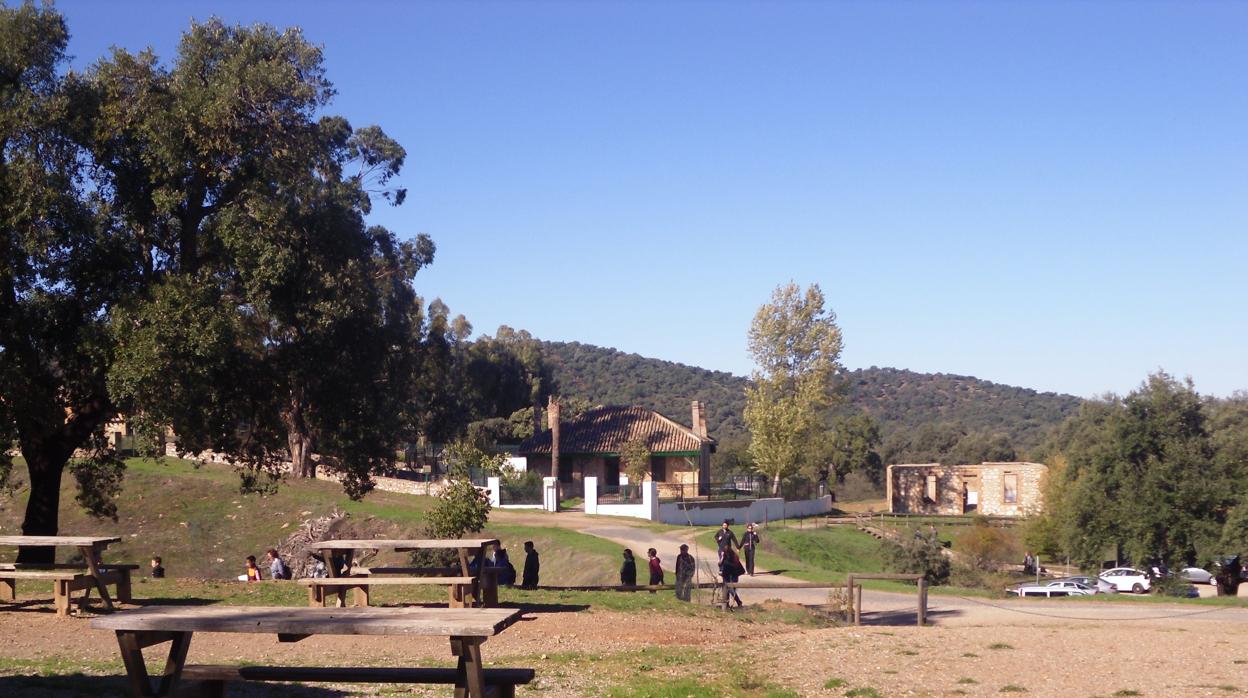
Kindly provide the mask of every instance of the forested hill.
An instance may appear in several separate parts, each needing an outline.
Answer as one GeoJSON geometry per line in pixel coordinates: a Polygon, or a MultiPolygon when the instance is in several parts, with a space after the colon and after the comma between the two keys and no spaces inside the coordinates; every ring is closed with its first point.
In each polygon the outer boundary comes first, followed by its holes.
{"type": "MultiPolygon", "coordinates": [[[[1006,433],[1017,448],[1033,448],[1051,427],[1076,411],[1081,401],[1076,397],[998,384],[970,377],[874,367],[846,373],[849,408],[866,410],[878,420],[885,438],[926,424],[953,423],[972,431],[1006,433]]],[[[647,406],[688,425],[691,400],[698,399],[706,405],[710,432],[724,444],[744,442],[747,432],[742,414],[747,378],[575,342],[542,342],[543,352],[564,395],[582,398],[593,404],[621,404],[647,406]]]]}

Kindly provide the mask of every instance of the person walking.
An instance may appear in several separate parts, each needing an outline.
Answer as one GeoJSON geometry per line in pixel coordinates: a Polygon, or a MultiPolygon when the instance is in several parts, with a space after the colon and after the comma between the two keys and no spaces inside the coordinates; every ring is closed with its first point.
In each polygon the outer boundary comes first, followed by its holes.
{"type": "Polygon", "coordinates": [[[619,572],[620,580],[621,586],[636,586],[636,566],[633,554],[631,549],[624,549],[623,554],[624,560],[619,572]]]}
{"type": "MultiPolygon", "coordinates": [[[[655,548],[648,549],[649,586],[662,585],[664,582],[664,574],[662,568],[660,559],[655,548]]],[[[651,590],[652,594],[657,592],[655,590],[651,590]]]]}
{"type": "Polygon", "coordinates": [[[675,593],[678,600],[689,602],[691,598],[692,586],[696,568],[696,561],[688,551],[688,544],[682,544],[675,565],[675,593]]]}
{"type": "Polygon", "coordinates": [[[745,571],[736,552],[732,547],[728,546],[721,551],[720,566],[721,576],[724,583],[724,601],[726,606],[730,599],[735,600],[737,607],[742,607],[743,603],[735,588],[726,586],[728,584],[739,582],[740,575],[745,571]]]}
{"type": "Polygon", "coordinates": [[[725,519],[722,524],[720,530],[716,532],[715,539],[721,553],[727,546],[734,546],[740,549],[740,544],[733,531],[729,528],[730,524],[729,520],[725,519]]]}
{"type": "Polygon", "coordinates": [[[524,549],[526,556],[524,564],[521,588],[528,589],[535,589],[539,583],[540,561],[539,556],[532,541],[526,541],[524,544],[524,549]]]}
{"type": "Polygon", "coordinates": [[[745,570],[750,576],[754,576],[755,572],[755,556],[757,547],[761,540],[757,532],[753,523],[748,523],[746,527],[746,531],[743,535],[741,541],[741,549],[744,553],[745,570]]]}

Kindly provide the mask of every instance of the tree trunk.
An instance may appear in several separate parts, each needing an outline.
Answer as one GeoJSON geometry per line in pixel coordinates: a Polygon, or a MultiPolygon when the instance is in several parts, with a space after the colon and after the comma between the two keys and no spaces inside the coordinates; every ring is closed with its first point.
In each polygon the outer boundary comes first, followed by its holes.
{"type": "MultiPolygon", "coordinates": [[[[41,448],[23,448],[23,455],[26,459],[31,487],[21,534],[31,536],[57,535],[59,528],[59,498],[63,473],[69,457],[63,454],[63,449],[58,453],[47,447],[41,448]]],[[[18,562],[47,564],[55,562],[55,547],[22,547],[17,558],[18,562]]]]}
{"type": "Polygon", "coordinates": [[[301,389],[296,388],[291,391],[290,402],[283,418],[287,428],[288,449],[291,462],[291,478],[314,478],[316,474],[316,466],[311,457],[312,436],[305,415],[301,389]]]}
{"type": "Polygon", "coordinates": [[[780,496],[781,488],[781,478],[778,473],[773,476],[772,492],[772,496],[776,497],[780,496]]]}
{"type": "MultiPolygon", "coordinates": [[[[86,444],[92,433],[113,414],[110,403],[103,397],[96,397],[81,404],[78,410],[58,425],[50,418],[42,420],[31,419],[34,410],[18,421],[19,442],[22,454],[27,464],[31,490],[22,526],[23,535],[57,535],[59,531],[59,502],[62,479],[65,468],[76,449],[86,444]]],[[[44,563],[55,562],[55,547],[22,547],[17,558],[17,562],[44,563]]],[[[49,401],[44,415],[63,409],[49,401]]]]}

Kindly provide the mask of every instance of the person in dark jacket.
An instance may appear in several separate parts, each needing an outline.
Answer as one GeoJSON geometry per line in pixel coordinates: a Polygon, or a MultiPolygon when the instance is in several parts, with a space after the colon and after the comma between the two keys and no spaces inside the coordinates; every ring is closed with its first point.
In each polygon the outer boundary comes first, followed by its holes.
{"type": "Polygon", "coordinates": [[[727,547],[732,546],[740,549],[740,544],[736,537],[734,532],[729,527],[730,521],[726,519],[723,522],[720,530],[716,533],[715,538],[716,542],[721,553],[727,547]]]}
{"type": "Polygon", "coordinates": [[[540,562],[538,553],[535,549],[534,545],[532,541],[527,541],[523,544],[526,555],[524,564],[521,588],[528,589],[535,589],[539,583],[540,562]]]}
{"type": "Polygon", "coordinates": [[[636,586],[636,566],[633,554],[630,548],[623,551],[624,560],[620,570],[620,584],[623,586],[636,586]]]}
{"type": "Polygon", "coordinates": [[[760,542],[760,537],[755,529],[754,524],[750,523],[746,527],[746,531],[743,535],[741,541],[741,549],[744,554],[744,566],[746,571],[750,576],[754,576],[755,560],[755,555],[757,547],[760,542]]]}
{"type": "MultiPolygon", "coordinates": [[[[722,579],[725,584],[738,582],[744,570],[736,551],[729,545],[721,551],[720,567],[722,579]]],[[[725,601],[730,599],[735,600],[738,607],[743,606],[743,602],[737,593],[736,589],[724,586],[725,601]]]]}
{"type": "Polygon", "coordinates": [[[514,566],[510,561],[509,556],[506,550],[500,546],[497,550],[495,560],[495,566],[502,569],[498,574],[498,581],[500,586],[505,586],[509,587],[515,585],[516,575],[516,571],[514,566]]]}
{"type": "Polygon", "coordinates": [[[165,570],[162,565],[162,561],[160,556],[153,556],[150,565],[152,578],[165,578],[165,570]]]}
{"type": "Polygon", "coordinates": [[[681,544],[680,553],[676,559],[675,570],[676,579],[675,584],[675,594],[678,599],[684,601],[691,601],[691,592],[696,569],[696,563],[694,557],[688,553],[688,544],[681,544]]]}

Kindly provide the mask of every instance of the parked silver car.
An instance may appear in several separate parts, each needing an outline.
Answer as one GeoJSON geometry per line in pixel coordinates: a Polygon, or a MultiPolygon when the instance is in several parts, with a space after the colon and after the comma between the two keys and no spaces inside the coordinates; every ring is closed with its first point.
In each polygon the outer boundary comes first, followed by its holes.
{"type": "Polygon", "coordinates": [[[1189,582],[1195,584],[1207,584],[1216,585],[1216,579],[1213,574],[1203,568],[1191,567],[1186,567],[1180,573],[1180,577],[1189,582]]]}

